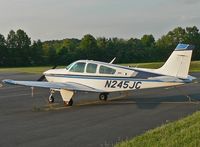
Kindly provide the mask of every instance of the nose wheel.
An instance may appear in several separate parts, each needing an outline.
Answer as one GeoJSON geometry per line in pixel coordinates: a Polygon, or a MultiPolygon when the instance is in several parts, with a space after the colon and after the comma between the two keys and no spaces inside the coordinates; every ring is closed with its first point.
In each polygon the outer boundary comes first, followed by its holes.
{"type": "Polygon", "coordinates": [[[106,101],[108,97],[108,93],[102,93],[99,95],[99,99],[103,101],[106,101]]]}
{"type": "Polygon", "coordinates": [[[54,99],[53,94],[50,94],[49,98],[48,99],[49,104],[50,103],[54,103],[54,99]]]}

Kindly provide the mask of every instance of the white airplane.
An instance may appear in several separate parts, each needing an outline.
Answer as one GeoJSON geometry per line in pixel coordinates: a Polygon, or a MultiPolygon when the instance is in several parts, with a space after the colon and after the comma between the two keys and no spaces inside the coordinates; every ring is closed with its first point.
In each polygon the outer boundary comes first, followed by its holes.
{"type": "Polygon", "coordinates": [[[39,81],[27,81],[3,80],[4,83],[18,85],[34,87],[50,88],[50,95],[48,99],[49,103],[53,103],[54,101],[53,93],[56,91],[59,91],[63,100],[65,104],[71,106],[73,103],[73,96],[76,91],[91,92],[99,93],[99,100],[107,100],[108,94],[114,92],[119,92],[137,90],[142,89],[162,87],[174,86],[192,82],[196,78],[188,75],[191,59],[192,53],[194,46],[186,44],[178,44],[178,45],[166,62],[161,68],[157,69],[134,68],[130,67],[113,64],[114,59],[109,63],[101,62],[90,60],[79,60],[71,64],[63,69],[52,69],[45,72],[43,74],[39,81]],[[40,81],[44,78],[48,81],[40,81]]]}

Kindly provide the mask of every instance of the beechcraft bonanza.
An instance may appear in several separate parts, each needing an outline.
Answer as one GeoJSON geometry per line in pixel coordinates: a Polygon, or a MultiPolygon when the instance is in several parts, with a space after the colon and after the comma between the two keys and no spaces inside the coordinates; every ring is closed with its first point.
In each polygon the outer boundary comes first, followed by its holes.
{"type": "Polygon", "coordinates": [[[27,86],[31,87],[35,87],[50,88],[50,95],[48,99],[50,103],[54,103],[54,99],[53,95],[55,91],[59,91],[63,100],[65,104],[71,106],[73,103],[73,96],[75,92],[92,92],[99,93],[99,100],[107,100],[108,94],[115,92],[123,92],[150,88],[165,87],[175,86],[191,82],[196,78],[188,75],[191,59],[192,53],[194,46],[186,44],[178,44],[176,48],[166,62],[162,67],[158,69],[154,69],[136,68],[124,66],[113,64],[114,59],[109,63],[101,62],[90,60],[79,60],[71,64],[63,69],[52,69],[45,72],[43,74],[39,81],[27,81],[3,80],[4,83],[10,84],[27,86]],[[46,77],[46,81],[42,80],[46,77]]]}

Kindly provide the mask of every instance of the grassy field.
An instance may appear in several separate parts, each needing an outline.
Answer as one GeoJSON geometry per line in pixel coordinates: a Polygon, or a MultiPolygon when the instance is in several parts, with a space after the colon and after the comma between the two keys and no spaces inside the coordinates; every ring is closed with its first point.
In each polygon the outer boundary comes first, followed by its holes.
{"type": "MultiPolygon", "coordinates": [[[[46,66],[42,67],[27,67],[11,68],[0,68],[0,72],[17,72],[32,73],[36,73],[40,74],[47,70],[52,68],[52,66],[46,66]]],[[[153,63],[143,63],[131,64],[133,63],[127,64],[121,64],[123,65],[135,67],[150,68],[157,68],[161,67],[164,63],[165,62],[155,62],[153,63]]],[[[200,72],[200,61],[194,61],[191,63],[190,72],[200,72]]],[[[63,68],[66,66],[58,66],[60,67],[56,67],[59,68],[63,68]]]]}
{"type": "Polygon", "coordinates": [[[181,120],[170,123],[167,124],[152,130],[146,132],[145,134],[138,136],[131,140],[122,142],[123,143],[116,144],[115,147],[160,147],[164,146],[169,147],[196,147],[200,146],[200,112],[196,112],[196,113],[181,120]]]}
{"type": "MultiPolygon", "coordinates": [[[[165,63],[163,62],[155,62],[151,63],[145,63],[133,64],[129,63],[131,64],[123,64],[123,65],[135,67],[146,68],[150,68],[155,69],[160,67],[165,63]]],[[[190,72],[200,72],[200,61],[192,61],[191,64],[190,68],[190,72]]]]}
{"type": "MultiPolygon", "coordinates": [[[[26,73],[30,73],[41,74],[45,71],[50,69],[54,66],[45,66],[41,67],[24,67],[10,68],[0,68],[0,72],[16,72],[19,73],[17,72],[26,73]]],[[[56,67],[58,68],[62,68],[65,66],[58,66],[60,67],[56,67]]]]}

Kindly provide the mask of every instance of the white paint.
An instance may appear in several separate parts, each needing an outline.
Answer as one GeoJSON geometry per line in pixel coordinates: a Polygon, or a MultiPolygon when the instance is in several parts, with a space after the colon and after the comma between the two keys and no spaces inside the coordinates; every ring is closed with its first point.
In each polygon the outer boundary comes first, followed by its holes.
{"type": "Polygon", "coordinates": [[[60,93],[62,97],[63,101],[68,102],[69,102],[72,97],[73,97],[74,93],[75,92],[71,91],[62,89],[61,88],[60,93]]]}
{"type": "Polygon", "coordinates": [[[164,65],[160,68],[156,70],[155,71],[155,72],[160,73],[166,75],[173,76],[175,77],[182,78],[186,79],[188,75],[191,59],[192,54],[192,50],[184,50],[182,51],[174,51],[164,65]]]}
{"type": "MultiPolygon", "coordinates": [[[[72,78],[54,77],[46,76],[47,80],[52,82],[65,83],[71,82],[76,83],[81,83],[83,85],[94,88],[100,90],[108,92],[112,92],[123,91],[138,90],[135,88],[132,89],[128,88],[120,88],[116,86],[116,88],[111,88],[105,87],[106,83],[107,80],[92,79],[88,79],[72,78]]],[[[150,80],[144,81],[140,79],[138,79],[137,82],[143,81],[142,82],[140,90],[141,89],[153,88],[162,87],[173,86],[182,84],[184,83],[170,82],[150,82],[150,80]]],[[[121,81],[125,81],[123,80],[115,80],[119,83],[121,81]]]]}

